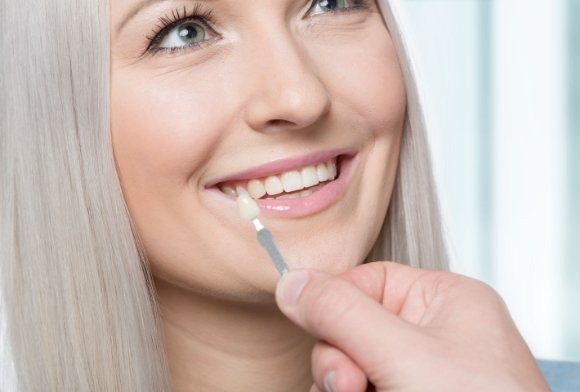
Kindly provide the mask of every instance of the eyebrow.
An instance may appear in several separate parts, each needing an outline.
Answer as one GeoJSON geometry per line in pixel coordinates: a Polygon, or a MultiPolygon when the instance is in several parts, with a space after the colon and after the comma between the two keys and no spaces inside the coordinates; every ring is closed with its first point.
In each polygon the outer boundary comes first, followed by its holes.
{"type": "MultiPolygon", "coordinates": [[[[163,2],[170,2],[173,0],[142,0],[136,4],[125,16],[122,21],[118,24],[116,30],[116,34],[118,35],[127,23],[142,10],[156,3],[163,2]]],[[[190,0],[190,2],[205,2],[212,1],[214,0],[190,0]]]]}

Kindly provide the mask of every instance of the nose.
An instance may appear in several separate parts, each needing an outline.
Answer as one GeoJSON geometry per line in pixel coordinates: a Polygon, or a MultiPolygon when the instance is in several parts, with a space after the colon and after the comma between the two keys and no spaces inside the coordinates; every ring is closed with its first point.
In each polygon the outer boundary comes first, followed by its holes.
{"type": "Polygon", "coordinates": [[[320,78],[317,71],[307,53],[299,44],[290,31],[280,29],[278,33],[260,34],[260,38],[252,40],[252,44],[247,48],[250,58],[247,78],[247,85],[248,97],[245,107],[245,121],[253,130],[261,132],[274,132],[282,130],[292,130],[305,129],[314,124],[328,113],[331,101],[327,88],[320,78]]]}

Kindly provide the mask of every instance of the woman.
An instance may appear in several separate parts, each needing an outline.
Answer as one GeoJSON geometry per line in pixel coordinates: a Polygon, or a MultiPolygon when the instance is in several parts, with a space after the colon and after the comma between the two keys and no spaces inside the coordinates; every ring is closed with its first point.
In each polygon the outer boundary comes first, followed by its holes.
{"type": "MultiPolygon", "coordinates": [[[[148,1],[72,2],[58,0],[40,5],[3,2],[1,11],[3,66],[0,86],[7,94],[1,113],[2,287],[16,377],[21,390],[161,391],[166,390],[302,391],[312,389],[362,390],[369,379],[381,391],[420,385],[409,373],[413,357],[422,366],[433,364],[434,347],[449,347],[448,357],[462,364],[459,351],[482,357],[486,366],[501,358],[486,374],[502,373],[492,383],[454,384],[458,372],[472,379],[474,372],[441,360],[448,374],[418,371],[438,391],[472,387],[546,387],[527,348],[491,290],[463,278],[380,263],[355,267],[365,260],[392,260],[427,269],[445,270],[447,266],[420,110],[411,70],[390,3],[365,0],[263,1],[148,1]],[[481,310],[491,309],[487,320],[508,336],[497,356],[484,354],[490,345],[486,340],[482,350],[458,350],[471,342],[419,339],[411,324],[420,323],[412,300],[437,286],[453,289],[459,286],[456,298],[471,299],[458,305],[447,298],[438,312],[467,310],[475,298],[485,298],[481,310]],[[258,245],[251,227],[238,217],[233,197],[240,186],[260,200],[264,222],[272,231],[292,271],[281,282],[276,295],[280,308],[296,325],[280,313],[274,298],[278,276],[258,245]],[[355,328],[359,314],[374,332],[390,331],[414,351],[392,353],[349,338],[344,328],[355,328]],[[403,358],[408,370],[400,372],[387,362],[403,358]],[[407,325],[392,321],[396,312],[407,325]],[[345,309],[343,298],[355,299],[345,309]],[[382,293],[394,293],[384,303],[382,293]]],[[[487,331],[461,335],[476,338],[487,331]]]]}

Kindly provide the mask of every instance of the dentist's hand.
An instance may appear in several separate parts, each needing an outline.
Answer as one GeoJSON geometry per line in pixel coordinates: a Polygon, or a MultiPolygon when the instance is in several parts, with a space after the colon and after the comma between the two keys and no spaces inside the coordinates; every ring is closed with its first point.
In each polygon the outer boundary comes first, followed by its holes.
{"type": "Polygon", "coordinates": [[[495,291],[481,282],[455,274],[422,270],[389,262],[378,262],[359,266],[337,277],[313,270],[291,271],[282,278],[277,288],[276,299],[282,311],[294,322],[319,339],[312,355],[312,366],[315,383],[311,391],[362,392],[366,390],[368,380],[379,391],[550,391],[529,349],[512,321],[503,301],[495,291]]]}

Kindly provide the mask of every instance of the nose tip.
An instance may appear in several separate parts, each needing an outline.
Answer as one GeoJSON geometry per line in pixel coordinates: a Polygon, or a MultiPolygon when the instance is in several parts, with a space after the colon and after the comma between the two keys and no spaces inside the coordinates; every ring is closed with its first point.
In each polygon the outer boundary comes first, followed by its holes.
{"type": "Polygon", "coordinates": [[[272,83],[262,79],[262,85],[261,94],[255,97],[247,107],[246,116],[246,121],[251,128],[257,131],[264,132],[280,129],[304,129],[315,123],[329,111],[331,101],[324,85],[312,74],[303,74],[301,78],[281,80],[283,76],[268,86],[263,85],[267,83],[272,83]]]}

